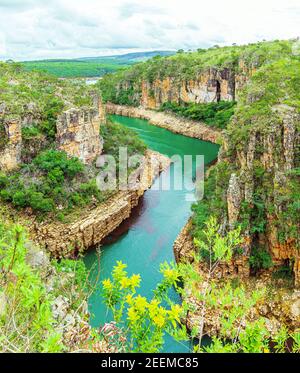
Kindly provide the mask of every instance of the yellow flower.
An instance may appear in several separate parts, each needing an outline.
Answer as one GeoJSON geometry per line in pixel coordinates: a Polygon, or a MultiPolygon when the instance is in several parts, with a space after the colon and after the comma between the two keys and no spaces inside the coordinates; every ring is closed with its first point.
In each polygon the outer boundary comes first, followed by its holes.
{"type": "Polygon", "coordinates": [[[165,323],[165,319],[163,315],[161,314],[159,314],[153,318],[153,323],[154,321],[155,325],[161,328],[163,327],[165,323]]]}
{"type": "Polygon", "coordinates": [[[141,312],[144,311],[148,304],[147,300],[146,298],[139,295],[138,296],[135,300],[135,306],[137,310],[141,312]]]}
{"type": "Polygon", "coordinates": [[[121,261],[117,261],[117,265],[116,268],[120,269],[118,270],[122,270],[128,267],[127,266],[126,264],[125,264],[121,261]]]}
{"type": "Polygon", "coordinates": [[[132,294],[128,294],[126,297],[126,302],[131,305],[133,301],[133,297],[132,294]]]}
{"type": "Polygon", "coordinates": [[[161,302],[156,299],[152,299],[150,303],[150,305],[152,308],[156,308],[157,309],[160,303],[161,302]]]}
{"type": "Polygon", "coordinates": [[[171,306],[171,310],[168,311],[169,314],[171,318],[179,322],[180,320],[180,316],[182,312],[182,308],[177,304],[171,306]]]}
{"type": "Polygon", "coordinates": [[[159,309],[158,305],[159,307],[160,302],[154,299],[153,299],[148,306],[149,312],[149,314],[151,318],[152,320],[158,312],[159,309]]]}
{"type": "Polygon", "coordinates": [[[129,287],[131,284],[131,282],[129,278],[127,277],[123,277],[120,281],[121,289],[125,289],[129,287]]]}
{"type": "Polygon", "coordinates": [[[139,287],[141,280],[141,279],[140,275],[134,275],[136,274],[132,275],[130,279],[131,285],[134,288],[139,287]]]}
{"type": "Polygon", "coordinates": [[[106,279],[102,281],[103,287],[105,290],[111,290],[113,289],[113,285],[111,281],[109,280],[111,279],[106,279]]]}
{"type": "Polygon", "coordinates": [[[168,267],[162,271],[164,278],[172,283],[176,282],[178,279],[179,275],[177,270],[176,269],[172,269],[168,267]]]}
{"type": "Polygon", "coordinates": [[[130,307],[128,310],[128,318],[131,323],[135,323],[139,318],[138,314],[133,307],[130,307]]]}

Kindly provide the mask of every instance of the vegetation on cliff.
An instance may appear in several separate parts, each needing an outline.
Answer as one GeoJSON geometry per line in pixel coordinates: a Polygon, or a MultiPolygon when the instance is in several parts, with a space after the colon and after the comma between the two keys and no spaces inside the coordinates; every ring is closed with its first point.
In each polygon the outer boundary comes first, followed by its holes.
{"type": "MultiPolygon", "coordinates": [[[[193,219],[195,237],[201,236],[201,232],[209,215],[217,216],[220,222],[226,220],[226,215],[229,179],[233,173],[238,177],[240,188],[247,193],[246,198],[241,199],[236,223],[241,225],[243,232],[250,234],[252,241],[252,253],[250,253],[250,264],[255,271],[270,268],[273,263],[264,238],[273,230],[273,245],[282,244],[290,242],[295,248],[299,247],[299,213],[300,189],[299,168],[300,164],[299,141],[300,120],[299,119],[300,105],[299,86],[300,62],[298,58],[292,56],[288,59],[284,59],[262,67],[253,77],[241,95],[234,116],[225,133],[225,145],[220,156],[220,162],[210,170],[206,184],[204,200],[193,207],[195,213],[193,219]]],[[[290,263],[292,263],[294,258],[290,257],[290,263]]],[[[236,195],[241,192],[237,189],[236,195]]]]}
{"type": "Polygon", "coordinates": [[[119,156],[119,147],[127,147],[128,156],[135,154],[144,154],[146,149],[146,145],[138,136],[134,131],[130,129],[113,122],[108,121],[106,125],[101,127],[100,132],[104,142],[104,146],[103,150],[105,154],[109,154],[115,157],[117,160],[119,156]]]}
{"type": "Polygon", "coordinates": [[[221,129],[225,129],[234,113],[236,102],[231,102],[222,101],[218,102],[205,103],[199,104],[187,103],[180,105],[173,102],[166,102],[162,104],[160,110],[174,113],[179,116],[180,116],[197,121],[203,122],[211,126],[216,127],[221,129]]]}
{"type": "MultiPolygon", "coordinates": [[[[16,146],[21,146],[18,167],[8,171],[4,169],[0,170],[0,202],[5,203],[10,203],[12,207],[18,210],[24,209],[28,215],[34,214],[41,218],[57,218],[65,222],[66,215],[79,208],[95,205],[111,196],[111,192],[100,192],[96,184],[96,177],[99,171],[94,162],[90,164],[85,164],[76,157],[69,155],[58,146],[57,122],[61,114],[66,110],[74,107],[83,109],[83,119],[98,109],[93,106],[95,97],[93,90],[81,82],[62,81],[52,76],[39,72],[25,72],[20,64],[10,63],[0,63],[0,150],[5,148],[9,140],[4,126],[13,117],[21,126],[21,135],[16,146]]],[[[136,153],[145,153],[146,146],[128,129],[109,123],[102,127],[98,136],[99,142],[101,134],[104,138],[104,151],[118,157],[116,153],[119,146],[128,147],[129,155],[136,153]]],[[[76,111],[69,120],[72,124],[78,120],[76,111]]],[[[75,136],[71,131],[62,135],[71,139],[75,136]]]]}
{"type": "Polygon", "coordinates": [[[73,105],[77,106],[92,105],[92,98],[90,94],[90,90],[83,82],[77,81],[70,81],[60,80],[53,76],[42,72],[26,72],[20,63],[4,63],[0,62],[0,100],[3,111],[12,116],[19,115],[23,117],[30,113],[35,119],[44,122],[48,122],[56,118],[58,114],[62,112],[64,108],[67,108],[73,105]]]}
{"type": "MultiPolygon", "coordinates": [[[[178,53],[172,56],[162,58],[158,56],[146,62],[135,65],[123,71],[106,75],[102,80],[97,83],[103,94],[104,100],[117,104],[137,106],[141,104],[143,81],[151,86],[156,80],[161,82],[165,79],[170,79],[175,91],[181,85],[198,79],[201,73],[215,69],[217,71],[224,71],[221,75],[230,73],[239,74],[242,78],[246,74],[245,70],[253,71],[258,69],[262,66],[291,55],[293,43],[290,41],[275,41],[273,42],[262,42],[241,46],[221,47],[223,48],[215,47],[205,50],[200,48],[197,52],[178,53]]],[[[165,98],[164,101],[174,102],[174,98],[165,98]]],[[[153,97],[154,92],[150,88],[149,95],[153,97]]],[[[182,100],[175,102],[181,106],[182,100]]]]}
{"type": "Polygon", "coordinates": [[[93,200],[101,202],[105,199],[105,195],[102,194],[97,187],[95,177],[96,179],[97,169],[86,169],[82,163],[76,158],[68,158],[65,152],[53,150],[47,150],[42,152],[33,160],[31,164],[23,164],[18,172],[5,173],[0,173],[0,197],[2,201],[9,202],[17,209],[31,208],[32,212],[44,218],[46,214],[53,214],[60,219],[64,219],[64,214],[71,211],[75,207],[82,207],[90,204],[93,200]]]}

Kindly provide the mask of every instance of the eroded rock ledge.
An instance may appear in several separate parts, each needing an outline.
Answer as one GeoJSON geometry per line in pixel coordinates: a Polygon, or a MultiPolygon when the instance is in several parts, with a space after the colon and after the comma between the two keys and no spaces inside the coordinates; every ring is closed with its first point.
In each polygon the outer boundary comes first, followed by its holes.
{"type": "Polygon", "coordinates": [[[210,127],[202,123],[182,118],[179,118],[173,115],[151,110],[148,110],[141,107],[137,108],[128,106],[116,105],[110,103],[106,105],[106,110],[108,114],[113,114],[143,119],[148,120],[151,124],[168,130],[175,133],[190,137],[195,138],[214,143],[218,143],[218,141],[221,137],[221,131],[217,129],[213,129],[210,127]]]}
{"type": "Polygon", "coordinates": [[[152,184],[157,175],[170,166],[170,160],[159,153],[147,150],[144,164],[141,167],[139,190],[120,191],[104,203],[96,207],[92,210],[84,214],[77,220],[71,223],[66,224],[58,222],[48,223],[34,223],[30,229],[30,233],[33,240],[44,247],[55,257],[66,257],[71,256],[80,250],[85,250],[100,244],[103,239],[112,232],[126,219],[130,216],[132,209],[138,205],[139,199],[152,184]]]}

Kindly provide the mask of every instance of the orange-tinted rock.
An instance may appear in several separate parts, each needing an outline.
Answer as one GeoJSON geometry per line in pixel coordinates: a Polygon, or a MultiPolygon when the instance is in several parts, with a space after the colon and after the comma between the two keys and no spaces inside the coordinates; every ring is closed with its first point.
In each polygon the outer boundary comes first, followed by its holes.
{"type": "Polygon", "coordinates": [[[9,171],[17,168],[21,160],[22,138],[21,127],[21,123],[20,119],[16,118],[17,119],[9,119],[11,120],[4,119],[4,128],[6,135],[6,139],[7,137],[6,143],[4,147],[0,152],[0,170],[9,171]]]}

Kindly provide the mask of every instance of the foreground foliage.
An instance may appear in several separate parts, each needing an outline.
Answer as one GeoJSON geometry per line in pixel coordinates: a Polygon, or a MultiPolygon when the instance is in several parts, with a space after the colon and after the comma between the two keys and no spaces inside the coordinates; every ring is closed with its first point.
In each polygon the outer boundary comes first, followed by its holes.
{"type": "Polygon", "coordinates": [[[48,268],[33,268],[28,261],[28,249],[31,244],[26,237],[26,233],[22,227],[17,225],[12,226],[0,223],[0,264],[1,268],[0,279],[0,351],[5,352],[60,352],[67,351],[69,347],[65,344],[61,330],[53,316],[52,307],[53,302],[58,295],[63,295],[73,299],[71,307],[80,310],[80,305],[86,294],[82,288],[83,280],[87,275],[85,268],[80,263],[63,261],[57,267],[58,277],[53,277],[55,281],[50,290],[46,280],[48,268]],[[74,282],[65,281],[63,287],[59,282],[59,277],[67,267],[71,269],[74,276],[74,282]]]}
{"type": "Polygon", "coordinates": [[[260,316],[253,318],[252,313],[253,309],[257,304],[265,302],[266,296],[266,288],[262,287],[251,291],[237,281],[227,280],[219,280],[215,274],[220,264],[229,263],[243,241],[240,235],[240,228],[230,231],[228,235],[222,237],[219,233],[220,228],[215,218],[209,218],[201,240],[194,239],[197,250],[195,254],[193,263],[182,263],[178,266],[184,282],[184,288],[182,292],[184,301],[183,305],[186,311],[197,314],[197,322],[193,324],[192,336],[199,341],[194,347],[195,352],[224,353],[232,352],[239,353],[294,352],[300,352],[300,330],[290,334],[284,325],[275,334],[271,334],[267,327],[266,320],[260,316]],[[206,346],[202,346],[202,340],[206,329],[210,327],[213,319],[213,330],[218,334],[213,336],[211,343],[206,346]],[[193,299],[191,303],[190,295],[193,299]]]}
{"type": "MultiPolygon", "coordinates": [[[[189,340],[184,322],[188,312],[196,312],[186,298],[186,292],[191,292],[203,306],[199,324],[193,328],[191,335],[196,352],[300,352],[300,332],[290,333],[284,328],[271,338],[263,319],[249,321],[247,317],[252,307],[264,298],[264,289],[253,291],[250,296],[242,286],[228,282],[222,284],[211,281],[209,287],[201,291],[201,286],[207,282],[198,271],[200,261],[206,260],[207,254],[203,257],[200,250],[193,264],[170,265],[164,262],[160,268],[163,278],[154,291],[151,300],[137,293],[142,281],[139,274],[128,275],[125,264],[119,261],[112,272],[112,278],[104,280],[101,286],[105,303],[112,311],[115,322],[100,326],[99,330],[93,329],[86,324],[87,316],[83,306],[90,292],[89,275],[82,261],[69,260],[38,262],[37,266],[32,259],[40,254],[34,250],[34,256],[30,258],[32,243],[27,239],[25,230],[19,226],[0,223],[0,351],[5,352],[67,352],[71,351],[108,352],[160,352],[163,348],[166,336],[170,335],[179,341],[189,340]],[[64,318],[69,316],[56,316],[53,308],[57,299],[67,299],[73,316],[80,316],[79,328],[72,333],[65,331],[66,324],[64,318]],[[209,309],[220,312],[221,327],[218,337],[213,337],[212,341],[204,346],[201,342],[207,319],[209,309]],[[172,287],[183,294],[184,300],[182,306],[170,300],[169,292],[172,287]],[[183,280],[184,288],[180,288],[183,280]]],[[[206,241],[196,243],[199,248],[204,248],[210,252],[212,260],[209,267],[211,276],[219,261],[229,257],[235,246],[239,244],[239,234],[236,230],[231,237],[215,237],[217,226],[213,218],[209,223],[205,232],[206,241]]]]}
{"type": "Polygon", "coordinates": [[[242,242],[239,229],[234,230],[224,237],[219,234],[219,227],[215,218],[210,218],[203,233],[203,239],[194,241],[199,251],[195,254],[193,263],[182,263],[178,266],[166,263],[162,264],[160,270],[163,276],[162,282],[158,284],[151,299],[141,296],[138,292],[141,282],[141,275],[134,274],[129,276],[126,270],[126,264],[120,262],[114,267],[111,279],[105,279],[102,283],[102,293],[106,306],[111,310],[117,326],[124,332],[127,337],[123,342],[122,349],[133,352],[162,352],[164,345],[165,337],[170,334],[177,340],[185,341],[189,339],[194,347],[194,352],[219,353],[231,352],[238,353],[300,352],[300,330],[290,334],[284,325],[277,333],[272,335],[267,327],[266,321],[263,317],[251,318],[252,310],[257,304],[265,301],[266,289],[260,288],[250,291],[245,286],[233,281],[218,281],[214,276],[221,262],[229,262],[242,242]],[[210,341],[203,341],[213,317],[219,326],[217,333],[210,341]],[[175,304],[169,299],[168,292],[172,286],[181,294],[183,299],[182,305],[175,304]],[[195,314],[191,335],[187,337],[185,323],[189,314],[195,314]],[[204,266],[204,273],[198,270],[204,266]]]}
{"type": "Polygon", "coordinates": [[[163,280],[154,291],[154,297],[150,300],[136,293],[140,285],[141,279],[140,275],[136,275],[128,276],[126,269],[127,265],[119,261],[114,268],[112,274],[112,280],[108,279],[104,280],[102,284],[105,303],[112,311],[114,319],[127,336],[127,346],[125,346],[125,351],[138,352],[160,352],[164,344],[164,337],[169,334],[178,340],[186,340],[187,336],[185,328],[180,323],[180,317],[183,316],[183,310],[178,304],[174,304],[168,297],[168,292],[172,286],[178,287],[179,273],[177,269],[166,264],[161,266],[161,271],[164,276],[163,280]]]}

